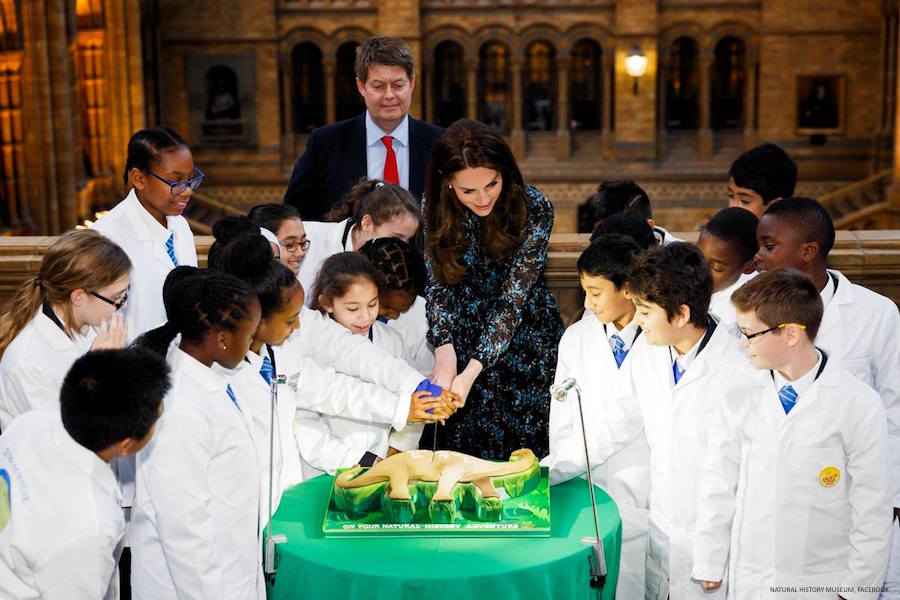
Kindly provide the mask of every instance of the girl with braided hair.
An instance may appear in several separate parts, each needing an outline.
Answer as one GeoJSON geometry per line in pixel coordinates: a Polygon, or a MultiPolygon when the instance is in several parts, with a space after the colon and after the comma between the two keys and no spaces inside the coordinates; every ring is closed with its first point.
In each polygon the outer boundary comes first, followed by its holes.
{"type": "Polygon", "coordinates": [[[132,264],[122,248],[92,230],[79,230],[63,234],[44,254],[38,273],[24,281],[7,305],[0,319],[0,426],[4,430],[16,416],[36,408],[58,409],[60,391],[64,377],[75,360],[90,349],[121,348],[126,344],[126,328],[120,310],[127,298],[132,264]]]}
{"type": "Polygon", "coordinates": [[[402,358],[423,374],[430,374],[434,366],[434,351],[427,339],[428,324],[423,294],[425,283],[425,266],[423,256],[407,242],[394,238],[379,238],[368,241],[358,251],[369,259],[382,276],[383,280],[379,296],[379,318],[400,334],[403,344],[402,358]]]}
{"type": "Polygon", "coordinates": [[[237,395],[226,377],[213,368],[214,363],[231,370],[245,358],[261,317],[260,303],[253,291],[241,280],[224,272],[181,266],[170,271],[163,286],[163,301],[168,321],[163,325],[142,335],[135,343],[166,356],[172,372],[172,387],[165,399],[165,409],[152,442],[139,453],[137,461],[137,491],[130,532],[132,552],[132,588],[136,598],[180,598],[265,599],[264,580],[258,555],[260,483],[255,446],[247,424],[247,400],[237,395]],[[177,346],[170,346],[178,334],[181,338],[177,346]]]}

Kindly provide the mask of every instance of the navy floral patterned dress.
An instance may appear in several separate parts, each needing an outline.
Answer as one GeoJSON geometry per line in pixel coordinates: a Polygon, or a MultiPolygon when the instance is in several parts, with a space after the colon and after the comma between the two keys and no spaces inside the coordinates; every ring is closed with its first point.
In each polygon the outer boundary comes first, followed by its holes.
{"type": "MultiPolygon", "coordinates": [[[[547,456],[548,450],[549,388],[554,378],[558,347],[563,328],[558,308],[544,279],[549,239],[554,217],[553,206],[536,188],[527,188],[527,217],[522,244],[503,260],[489,260],[478,242],[480,219],[469,211],[465,231],[469,245],[460,261],[467,271],[459,284],[444,284],[435,281],[431,264],[427,260],[428,280],[426,290],[430,342],[436,347],[452,342],[457,356],[457,369],[461,372],[473,357],[485,366],[474,383],[465,405],[438,430],[437,447],[490,459],[506,459],[518,448],[530,448],[538,457],[547,456]]],[[[421,447],[430,449],[433,439],[430,427],[422,437],[421,447]]]]}

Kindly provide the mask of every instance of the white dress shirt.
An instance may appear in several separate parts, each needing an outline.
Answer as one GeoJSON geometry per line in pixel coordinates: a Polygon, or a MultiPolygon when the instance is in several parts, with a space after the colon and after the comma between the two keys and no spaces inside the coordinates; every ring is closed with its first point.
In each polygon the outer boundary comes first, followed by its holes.
{"type": "Polygon", "coordinates": [[[392,147],[396,156],[400,188],[409,189],[409,119],[408,114],[395,129],[390,132],[385,132],[372,120],[368,111],[365,116],[367,157],[367,177],[371,180],[384,180],[384,170],[387,154],[387,150],[381,139],[385,134],[393,137],[392,147]]]}

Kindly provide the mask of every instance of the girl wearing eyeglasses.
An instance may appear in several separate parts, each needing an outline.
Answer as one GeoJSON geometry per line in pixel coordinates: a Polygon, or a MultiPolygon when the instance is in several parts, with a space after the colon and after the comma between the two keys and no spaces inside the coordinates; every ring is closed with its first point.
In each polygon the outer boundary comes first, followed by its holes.
{"type": "Polygon", "coordinates": [[[278,259],[296,275],[299,273],[302,263],[311,244],[298,211],[293,206],[286,204],[267,203],[255,206],[248,212],[248,218],[255,225],[273,232],[279,246],[278,259]]]}
{"type": "Polygon", "coordinates": [[[182,215],[194,190],[203,182],[204,174],[194,166],[192,154],[186,141],[176,132],[166,127],[155,127],[136,132],[129,142],[124,177],[126,187],[132,187],[126,198],[94,224],[93,228],[121,246],[135,265],[131,286],[132,301],[124,309],[129,341],[167,321],[162,301],[162,287],[168,273],[178,265],[198,266],[193,236],[187,221],[182,215]]]}
{"type": "Polygon", "coordinates": [[[126,303],[132,265],[127,255],[119,246],[92,230],[79,230],[64,234],[45,253],[38,273],[24,282],[7,305],[0,319],[0,426],[4,431],[16,416],[37,408],[58,409],[60,391],[64,377],[75,360],[91,349],[125,347],[126,329],[119,309],[126,303]]]}

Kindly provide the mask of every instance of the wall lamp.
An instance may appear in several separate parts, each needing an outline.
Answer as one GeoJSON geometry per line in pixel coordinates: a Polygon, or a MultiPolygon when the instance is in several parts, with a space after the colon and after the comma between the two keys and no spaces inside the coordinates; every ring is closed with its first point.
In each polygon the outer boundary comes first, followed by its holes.
{"type": "Polygon", "coordinates": [[[648,60],[647,56],[642,51],[639,45],[635,45],[630,50],[625,60],[625,69],[628,75],[633,78],[633,94],[638,96],[638,79],[643,76],[646,71],[648,60]]]}

